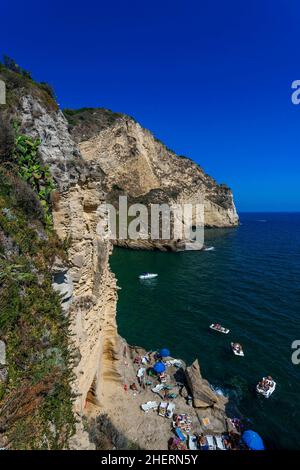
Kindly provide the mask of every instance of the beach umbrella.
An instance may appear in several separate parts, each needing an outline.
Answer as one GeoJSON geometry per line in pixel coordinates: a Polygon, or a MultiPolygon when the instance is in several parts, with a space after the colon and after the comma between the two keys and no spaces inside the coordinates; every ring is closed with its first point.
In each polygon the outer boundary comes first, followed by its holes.
{"type": "Polygon", "coordinates": [[[265,449],[262,438],[259,435],[259,434],[252,430],[248,430],[243,433],[242,438],[246,445],[252,450],[263,450],[265,449]]]}
{"type": "Polygon", "coordinates": [[[158,362],[153,366],[153,370],[157,373],[159,374],[160,373],[164,372],[166,368],[164,364],[162,362],[158,362]]]}
{"type": "Polygon", "coordinates": [[[170,355],[170,351],[166,348],[164,348],[159,351],[159,355],[162,357],[169,357],[170,355]]]}

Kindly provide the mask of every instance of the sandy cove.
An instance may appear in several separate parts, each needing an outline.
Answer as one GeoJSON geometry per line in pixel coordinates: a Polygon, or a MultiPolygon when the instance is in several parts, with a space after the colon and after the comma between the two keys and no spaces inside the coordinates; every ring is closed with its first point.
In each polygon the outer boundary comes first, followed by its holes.
{"type": "MultiPolygon", "coordinates": [[[[172,400],[164,399],[150,390],[160,382],[154,377],[146,376],[146,380],[151,380],[152,384],[144,388],[138,385],[137,372],[141,365],[135,363],[134,360],[145,355],[146,351],[141,348],[129,347],[126,342],[122,339],[123,355],[123,360],[119,360],[122,371],[123,383],[111,381],[106,384],[101,397],[100,406],[96,405],[88,398],[84,412],[90,421],[104,414],[108,416],[113,426],[131,442],[133,447],[148,450],[168,450],[168,439],[175,436],[172,426],[172,419],[159,416],[157,410],[151,410],[146,413],[141,409],[141,405],[149,401],[155,401],[159,404],[162,400],[174,403],[176,407],[174,413],[179,414],[187,413],[191,418],[192,422],[191,433],[220,434],[227,432],[232,429],[225,412],[225,406],[227,399],[214,393],[210,388],[208,382],[201,378],[200,371],[198,384],[194,382],[193,406],[188,405],[186,398],[192,392],[187,384],[187,369],[182,360],[182,368],[168,367],[166,372],[170,379],[165,383],[173,386],[169,393],[176,393],[177,397],[172,400]],[[131,390],[129,386],[135,383],[137,391],[131,390]],[[206,417],[210,422],[205,426],[203,421],[206,417]],[[177,386],[179,382],[185,384],[181,387],[177,386]],[[209,399],[216,400],[213,404],[209,399]]],[[[155,361],[152,354],[151,364],[143,367],[152,367],[155,361]]]]}

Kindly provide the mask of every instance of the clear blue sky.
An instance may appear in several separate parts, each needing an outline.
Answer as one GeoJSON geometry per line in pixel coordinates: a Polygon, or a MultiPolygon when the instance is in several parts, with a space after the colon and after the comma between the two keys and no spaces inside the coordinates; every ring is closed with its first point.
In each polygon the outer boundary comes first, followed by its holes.
{"type": "Polygon", "coordinates": [[[128,0],[72,2],[68,0],[52,1],[15,0],[1,4],[0,49],[30,71],[36,79],[47,81],[54,85],[61,107],[101,106],[132,115],[178,153],[191,157],[219,182],[225,182],[233,189],[238,210],[300,210],[300,107],[291,103],[291,82],[300,78],[300,4],[298,0],[240,0],[190,1],[164,0],[156,1],[128,0]]]}

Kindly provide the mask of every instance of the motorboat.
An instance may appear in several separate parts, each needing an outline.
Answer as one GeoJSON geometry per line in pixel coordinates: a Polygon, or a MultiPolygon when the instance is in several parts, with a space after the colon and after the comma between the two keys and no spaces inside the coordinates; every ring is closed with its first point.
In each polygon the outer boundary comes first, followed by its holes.
{"type": "Polygon", "coordinates": [[[140,275],[139,276],[140,279],[152,279],[157,277],[159,275],[155,273],[150,273],[144,272],[146,273],[143,273],[140,275]]]}
{"type": "Polygon", "coordinates": [[[219,332],[224,334],[228,334],[230,330],[224,327],[223,327],[219,324],[214,323],[210,325],[210,327],[211,329],[219,332]]]}
{"type": "Polygon", "coordinates": [[[257,384],[256,389],[257,392],[261,394],[266,398],[269,398],[275,390],[276,386],[276,382],[272,379],[273,378],[269,376],[267,377],[263,377],[261,381],[257,384]]]}
{"type": "Polygon", "coordinates": [[[242,347],[239,343],[236,343],[232,342],[231,345],[232,350],[235,355],[240,356],[244,356],[244,353],[242,347]]]}

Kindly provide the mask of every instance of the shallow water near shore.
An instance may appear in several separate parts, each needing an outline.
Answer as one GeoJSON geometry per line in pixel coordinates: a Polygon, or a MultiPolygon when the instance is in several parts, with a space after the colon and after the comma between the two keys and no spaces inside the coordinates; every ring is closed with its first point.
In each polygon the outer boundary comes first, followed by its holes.
{"type": "Polygon", "coordinates": [[[111,260],[111,266],[120,286],[117,316],[119,333],[130,343],[152,350],[163,347],[170,349],[173,356],[181,358],[190,363],[197,357],[200,362],[202,374],[217,389],[230,397],[229,414],[248,420],[247,427],[254,429],[262,435],[269,448],[300,449],[300,365],[293,365],[291,344],[296,339],[300,340],[300,213],[242,213],[240,217],[242,225],[235,229],[206,230],[205,245],[216,247],[213,251],[172,253],[136,251],[115,248],[111,260]],[[255,394],[255,385],[264,375],[272,375],[278,384],[274,393],[268,400],[255,394]],[[230,341],[240,342],[243,346],[245,357],[234,356],[230,348],[230,341]],[[230,329],[230,333],[225,335],[209,330],[209,324],[217,322],[230,329]],[[140,281],[137,276],[144,271],[159,273],[158,279],[140,281]]]}

